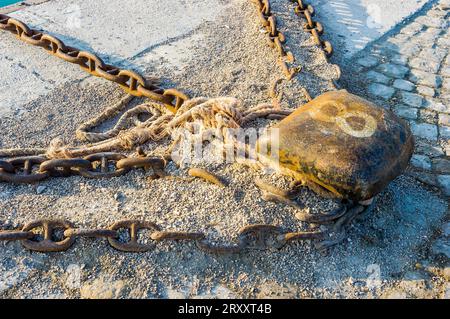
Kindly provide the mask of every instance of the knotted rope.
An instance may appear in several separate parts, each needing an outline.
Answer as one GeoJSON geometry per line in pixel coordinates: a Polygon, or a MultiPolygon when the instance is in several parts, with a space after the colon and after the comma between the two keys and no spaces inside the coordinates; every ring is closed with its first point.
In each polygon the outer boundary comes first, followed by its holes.
{"type": "MultiPolygon", "coordinates": [[[[211,140],[211,130],[223,134],[225,145],[236,145],[237,141],[227,130],[240,128],[252,121],[259,118],[266,117],[280,119],[290,114],[293,110],[275,108],[269,104],[261,104],[246,110],[241,107],[239,100],[231,97],[223,97],[210,99],[202,97],[192,99],[185,102],[176,114],[169,112],[162,104],[155,102],[150,102],[138,105],[123,113],[112,129],[105,132],[91,132],[95,127],[117,115],[125,109],[133,97],[127,96],[116,104],[107,108],[100,114],[94,118],[82,124],[76,131],[77,139],[91,143],[86,145],[73,147],[65,145],[61,139],[53,139],[48,148],[8,149],[0,150],[0,157],[39,155],[43,154],[50,159],[59,158],[72,158],[81,157],[95,153],[111,151],[129,151],[150,141],[158,141],[170,136],[178,129],[185,129],[195,135],[196,124],[202,129],[202,133],[198,137],[201,142],[211,140]],[[140,114],[147,114],[151,116],[145,121],[139,120],[140,114]]],[[[183,141],[179,134],[172,144],[171,149],[183,141]]]]}

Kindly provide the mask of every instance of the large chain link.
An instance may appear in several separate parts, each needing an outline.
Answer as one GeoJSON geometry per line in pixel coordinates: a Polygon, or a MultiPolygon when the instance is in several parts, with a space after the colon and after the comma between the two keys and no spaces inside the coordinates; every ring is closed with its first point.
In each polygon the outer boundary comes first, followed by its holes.
{"type": "Polygon", "coordinates": [[[175,113],[178,108],[188,99],[187,95],[175,89],[164,89],[147,80],[142,76],[134,71],[123,69],[112,65],[106,64],[98,55],[69,46],[59,39],[36,29],[32,29],[24,23],[7,15],[0,14],[0,29],[12,32],[21,40],[32,45],[44,48],[47,52],[64,60],[71,63],[77,64],[85,71],[93,75],[119,84],[125,92],[138,97],[145,97],[155,101],[163,103],[169,110],[175,113]]]}

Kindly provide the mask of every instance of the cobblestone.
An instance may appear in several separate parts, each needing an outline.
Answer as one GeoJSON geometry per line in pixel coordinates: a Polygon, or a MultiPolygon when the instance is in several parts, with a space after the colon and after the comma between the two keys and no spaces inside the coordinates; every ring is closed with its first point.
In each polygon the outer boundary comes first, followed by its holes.
{"type": "Polygon", "coordinates": [[[394,55],[391,60],[394,64],[403,65],[407,65],[408,62],[408,58],[406,56],[400,55],[394,55]]]}
{"type": "Polygon", "coordinates": [[[355,58],[358,62],[351,65],[363,65],[360,70],[364,79],[362,84],[371,95],[384,100],[382,107],[388,107],[400,117],[409,121],[413,133],[416,137],[417,146],[411,162],[413,175],[429,184],[437,186],[446,194],[450,195],[450,56],[449,52],[450,42],[450,8],[444,10],[440,7],[450,7],[450,0],[437,0],[430,8],[420,12],[418,16],[407,22],[396,30],[394,34],[380,39],[371,46],[364,50],[355,58]]]}
{"type": "Polygon", "coordinates": [[[416,141],[416,149],[419,153],[424,154],[432,158],[437,157],[444,155],[444,152],[443,152],[441,147],[436,145],[432,145],[428,143],[425,143],[421,141],[416,141]]]}
{"type": "Polygon", "coordinates": [[[383,64],[379,66],[379,70],[386,75],[389,76],[396,78],[404,78],[405,75],[409,72],[409,68],[405,66],[395,64],[387,63],[388,64],[383,64]]]}
{"type": "Polygon", "coordinates": [[[450,78],[446,79],[443,82],[442,88],[445,90],[450,91],[450,78]]]}
{"type": "Polygon", "coordinates": [[[405,44],[407,45],[400,47],[402,48],[397,48],[397,52],[405,56],[409,56],[408,57],[416,55],[421,49],[420,45],[415,43],[411,43],[409,44],[405,44]]]}
{"type": "Polygon", "coordinates": [[[409,107],[404,105],[398,105],[394,110],[395,113],[399,116],[405,119],[412,120],[414,120],[418,118],[418,109],[409,107]]]}
{"type": "Polygon", "coordinates": [[[441,70],[441,75],[446,77],[450,77],[450,67],[447,66],[445,67],[441,70]]]}
{"type": "Polygon", "coordinates": [[[448,113],[449,112],[449,108],[445,104],[435,100],[433,100],[429,99],[425,101],[424,106],[425,108],[438,112],[448,113]]]}
{"type": "Polygon", "coordinates": [[[439,184],[443,189],[444,193],[448,196],[450,196],[450,175],[439,175],[441,176],[437,176],[437,180],[439,184]]]}
{"type": "Polygon", "coordinates": [[[369,85],[368,89],[369,93],[375,96],[381,97],[387,100],[388,99],[392,97],[394,95],[395,91],[394,89],[388,86],[381,84],[377,83],[373,83],[369,85]]]}
{"type": "Polygon", "coordinates": [[[430,140],[437,140],[438,131],[436,126],[431,124],[425,123],[423,123],[411,122],[411,127],[413,134],[421,138],[427,139],[430,140]]]}
{"type": "Polygon", "coordinates": [[[360,59],[356,62],[359,62],[357,63],[365,67],[370,67],[374,66],[378,64],[378,59],[372,56],[368,56],[368,57],[360,59]]]}
{"type": "Polygon", "coordinates": [[[422,71],[416,69],[412,69],[409,78],[410,81],[414,83],[429,86],[434,88],[438,88],[441,84],[442,83],[442,79],[440,76],[430,73],[422,71]]]}
{"type": "Polygon", "coordinates": [[[443,158],[436,158],[438,159],[433,159],[432,164],[433,168],[436,172],[450,174],[450,160],[443,158]]]}
{"type": "Polygon", "coordinates": [[[389,83],[391,79],[388,77],[382,74],[375,71],[371,71],[367,73],[367,76],[366,76],[369,81],[375,82],[383,84],[387,84],[389,83]]]}
{"type": "Polygon", "coordinates": [[[410,65],[414,68],[428,72],[435,73],[437,73],[440,67],[440,64],[433,60],[419,58],[415,58],[410,61],[410,65]]]}
{"type": "Polygon", "coordinates": [[[447,55],[447,51],[442,49],[436,48],[425,48],[420,52],[420,56],[424,59],[428,59],[433,60],[438,63],[441,63],[446,56],[447,55]]]}
{"type": "Polygon", "coordinates": [[[450,115],[446,114],[439,114],[439,122],[437,122],[441,125],[448,126],[450,126],[450,115]]]}
{"type": "Polygon", "coordinates": [[[420,23],[426,26],[434,28],[438,28],[440,29],[445,27],[445,21],[444,21],[441,19],[430,16],[421,16],[420,18],[419,16],[416,20],[417,23],[420,23]]]}
{"type": "Polygon", "coordinates": [[[450,139],[450,127],[446,126],[442,126],[440,127],[439,128],[440,136],[441,138],[450,139]]]}
{"type": "Polygon", "coordinates": [[[393,84],[394,87],[401,90],[408,91],[412,91],[416,88],[415,87],[414,83],[411,82],[406,80],[400,79],[396,79],[393,84]]]}
{"type": "Polygon", "coordinates": [[[432,46],[436,39],[436,37],[432,34],[425,32],[423,32],[417,35],[412,39],[413,43],[416,43],[418,47],[418,50],[416,50],[411,54],[413,55],[417,55],[420,51],[420,49],[426,47],[424,48],[430,47],[432,46]]]}
{"type": "Polygon", "coordinates": [[[427,170],[431,170],[432,163],[431,162],[430,158],[424,155],[421,155],[415,154],[412,156],[411,163],[413,166],[427,170]]]}
{"type": "Polygon", "coordinates": [[[406,104],[415,107],[421,107],[423,103],[423,98],[421,95],[413,93],[402,91],[404,92],[401,92],[402,101],[406,104]]]}
{"type": "Polygon", "coordinates": [[[401,30],[401,33],[409,35],[413,35],[423,30],[424,26],[423,24],[415,22],[412,22],[401,30]]]}
{"type": "Polygon", "coordinates": [[[417,92],[420,94],[424,96],[430,97],[434,97],[435,95],[435,90],[432,88],[425,86],[420,85],[418,86],[417,87],[417,92]]]}
{"type": "Polygon", "coordinates": [[[446,45],[446,44],[449,40],[446,38],[442,37],[437,40],[437,45],[442,46],[446,45]]]}

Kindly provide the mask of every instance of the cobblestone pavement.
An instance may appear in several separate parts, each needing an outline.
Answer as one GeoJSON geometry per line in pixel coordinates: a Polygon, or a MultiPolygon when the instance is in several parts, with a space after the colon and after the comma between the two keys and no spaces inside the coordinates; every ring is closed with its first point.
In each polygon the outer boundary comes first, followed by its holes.
{"type": "Polygon", "coordinates": [[[357,91],[369,97],[380,105],[390,108],[399,116],[409,121],[413,132],[416,137],[416,150],[411,162],[411,168],[410,173],[425,183],[439,188],[445,195],[450,196],[450,57],[449,53],[450,35],[449,28],[450,0],[431,1],[429,6],[425,8],[403,24],[374,43],[358,54],[351,62],[347,74],[351,74],[352,79],[345,79],[351,86],[350,90],[357,91]]]}

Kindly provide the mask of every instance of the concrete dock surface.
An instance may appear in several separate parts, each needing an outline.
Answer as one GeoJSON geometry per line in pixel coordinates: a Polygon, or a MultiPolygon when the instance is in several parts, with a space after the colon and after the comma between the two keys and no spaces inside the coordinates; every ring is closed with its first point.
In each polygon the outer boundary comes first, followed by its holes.
{"type": "MultiPolygon", "coordinates": [[[[209,255],[199,250],[194,243],[157,243],[152,251],[141,254],[123,254],[109,247],[105,240],[81,239],[67,252],[48,255],[29,252],[18,243],[0,243],[0,298],[377,298],[450,298],[450,230],[448,198],[450,194],[450,111],[449,34],[448,29],[449,5],[447,0],[382,0],[309,1],[316,9],[315,17],[325,28],[324,37],[333,44],[335,54],[328,61],[300,25],[288,0],[271,0],[289,39],[296,39],[289,46],[297,60],[304,64],[305,70],[289,84],[283,83],[283,107],[295,108],[307,102],[301,88],[307,88],[313,97],[332,89],[340,66],[343,75],[339,85],[395,112],[409,122],[417,139],[416,151],[408,170],[379,195],[372,215],[355,223],[344,243],[322,254],[309,242],[299,242],[276,251],[252,251],[247,254],[227,256],[209,255]]],[[[189,1],[155,0],[117,1],[39,0],[0,9],[34,28],[43,30],[80,49],[96,53],[107,63],[134,70],[146,76],[160,78],[162,87],[176,87],[195,97],[233,96],[241,100],[246,108],[271,101],[267,93],[274,80],[282,76],[275,51],[268,47],[257,14],[256,6],[247,0],[193,0],[189,1]]],[[[13,185],[0,183],[0,227],[13,227],[34,219],[54,217],[72,220],[79,227],[106,227],[116,221],[129,218],[151,220],[169,230],[202,231],[218,242],[232,242],[241,227],[251,223],[269,223],[304,231],[306,226],[294,219],[296,208],[263,201],[253,181],[260,173],[238,165],[207,165],[210,170],[230,182],[226,190],[198,181],[188,183],[173,178],[149,182],[145,171],[134,171],[121,177],[105,180],[87,180],[79,176],[49,179],[34,185],[13,185]]],[[[126,95],[113,83],[91,76],[76,66],[18,40],[8,32],[0,32],[0,147],[46,147],[55,137],[76,145],[75,131],[78,126],[126,95]]],[[[298,199],[308,212],[327,212],[337,204],[304,189],[298,199]]],[[[264,177],[277,186],[288,186],[288,179],[270,174],[264,177]]],[[[169,143],[165,141],[146,145],[146,151],[161,152],[169,143]]],[[[173,165],[167,169],[175,176],[186,176],[186,171],[173,165]]],[[[274,121],[260,121],[258,125],[272,125],[274,121]]]]}

